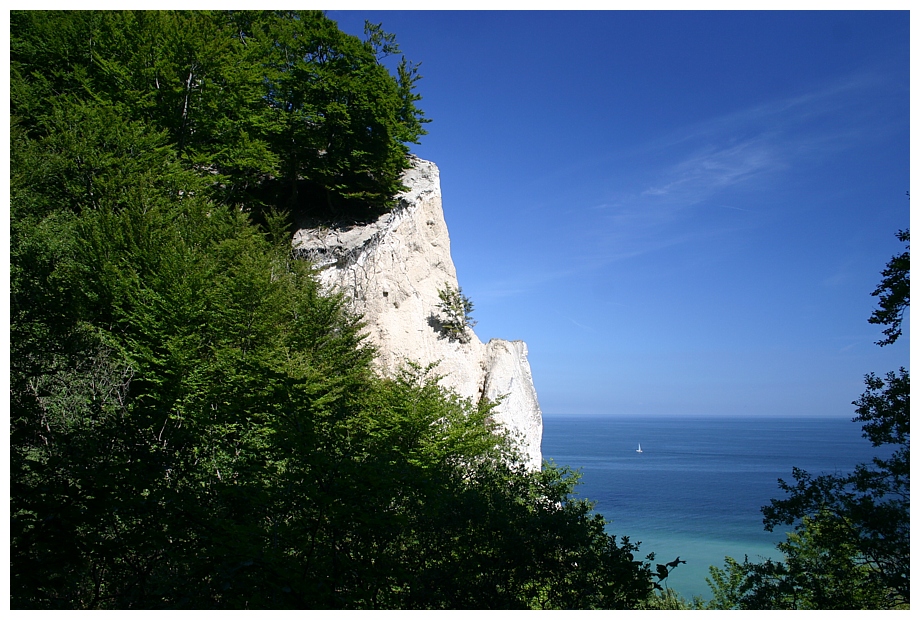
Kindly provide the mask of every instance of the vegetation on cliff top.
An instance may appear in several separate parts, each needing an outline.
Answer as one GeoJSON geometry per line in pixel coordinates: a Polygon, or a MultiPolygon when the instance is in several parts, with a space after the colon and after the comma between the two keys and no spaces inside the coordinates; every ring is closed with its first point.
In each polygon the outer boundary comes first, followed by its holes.
{"type": "Polygon", "coordinates": [[[576,475],[555,466],[527,472],[509,441],[488,422],[492,404],[467,402],[440,388],[430,369],[408,368],[399,378],[383,379],[371,372],[374,352],[361,338],[359,318],[349,315],[339,297],[321,294],[308,263],[292,260],[286,219],[277,209],[317,198],[310,208],[365,210],[390,205],[410,142],[423,133],[413,66],[404,61],[393,78],[378,62],[397,50],[394,38],[371,24],[365,42],[346,36],[320,13],[258,12],[14,12],[11,17],[10,591],[12,608],[629,608],[640,604],[653,588],[649,561],[636,558],[637,544],[611,536],[588,502],[571,497],[576,475]]]}
{"type": "MultiPolygon", "coordinates": [[[[39,140],[55,133],[63,122],[76,126],[109,115],[164,135],[182,166],[210,179],[206,189],[212,200],[254,208],[264,205],[337,214],[344,211],[362,212],[392,206],[393,195],[401,189],[400,174],[408,165],[408,144],[417,142],[428,120],[417,106],[417,66],[403,57],[392,75],[382,62],[386,56],[400,53],[395,37],[368,23],[364,42],[342,32],[320,12],[258,11],[64,11],[58,12],[14,12],[11,16],[11,114],[28,137],[39,140]]],[[[87,175],[95,162],[75,162],[87,175]]]]}

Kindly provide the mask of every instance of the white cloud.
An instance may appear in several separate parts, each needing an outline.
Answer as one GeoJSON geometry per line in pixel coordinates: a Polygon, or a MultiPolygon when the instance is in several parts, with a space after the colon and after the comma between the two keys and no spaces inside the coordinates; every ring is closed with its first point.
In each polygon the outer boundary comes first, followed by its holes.
{"type": "MultiPolygon", "coordinates": [[[[763,221],[770,203],[747,209],[746,197],[766,197],[774,185],[781,184],[784,172],[839,152],[862,139],[887,130],[879,116],[868,114],[865,123],[839,123],[841,110],[848,119],[863,117],[872,107],[872,93],[887,77],[880,75],[858,74],[798,95],[765,102],[684,127],[625,150],[612,150],[604,163],[609,169],[606,194],[592,196],[588,204],[561,203],[555,214],[565,213],[546,245],[561,258],[548,268],[546,261],[522,278],[519,270],[513,281],[495,281],[480,294],[492,298],[520,294],[546,283],[602,269],[610,264],[647,255],[660,255],[677,246],[709,248],[763,221]]],[[[838,280],[832,276],[824,284],[832,287],[838,280]]],[[[596,168],[601,163],[595,160],[586,169],[596,168]]],[[[784,204],[775,204],[777,212],[788,207],[784,204]]]]}
{"type": "MultiPolygon", "coordinates": [[[[658,251],[674,245],[709,241],[721,236],[737,234],[740,229],[762,220],[740,217],[742,213],[758,213],[762,210],[745,208],[745,196],[760,198],[781,182],[784,171],[810,164],[826,155],[833,156],[861,140],[891,129],[883,118],[868,112],[873,109],[873,93],[888,77],[872,74],[856,74],[798,95],[765,102],[687,126],[648,141],[628,154],[618,153],[618,159],[628,166],[611,184],[611,195],[602,197],[594,209],[604,212],[603,227],[593,231],[597,244],[594,253],[612,261],[658,251]],[[739,218],[700,217],[702,210],[717,207],[738,211],[739,218]],[[866,123],[841,123],[839,113],[843,112],[846,119],[865,118],[866,123]]],[[[785,204],[776,204],[776,210],[787,208],[785,204]]]]}
{"type": "Polygon", "coordinates": [[[711,197],[717,192],[728,187],[744,183],[759,175],[784,167],[775,154],[775,149],[765,137],[734,144],[702,147],[672,166],[661,174],[662,180],[641,192],[642,196],[665,197],[680,200],[686,207],[711,197]]]}

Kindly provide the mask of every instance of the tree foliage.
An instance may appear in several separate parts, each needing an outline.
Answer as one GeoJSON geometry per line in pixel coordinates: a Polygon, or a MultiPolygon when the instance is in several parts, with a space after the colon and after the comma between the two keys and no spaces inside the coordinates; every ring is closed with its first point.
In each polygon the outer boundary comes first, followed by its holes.
{"type": "Polygon", "coordinates": [[[32,138],[50,133],[48,103],[57,100],[108,103],[127,119],[140,122],[165,133],[185,166],[210,177],[209,192],[216,198],[238,204],[265,203],[292,209],[322,210],[331,217],[346,210],[359,213],[392,206],[394,195],[401,190],[400,175],[408,165],[408,143],[417,143],[427,119],[416,105],[417,66],[403,58],[394,75],[379,61],[379,51],[398,52],[394,36],[372,26],[365,42],[342,32],[319,11],[52,11],[48,12],[14,12],[11,16],[11,112],[32,138]]]}
{"type": "Polygon", "coordinates": [[[908,244],[904,252],[891,258],[882,274],[883,278],[878,287],[871,294],[879,297],[879,308],[874,310],[869,320],[870,323],[888,326],[883,331],[885,338],[877,343],[882,346],[894,343],[901,335],[901,325],[905,311],[909,308],[910,298],[910,283],[909,279],[910,267],[909,242],[909,230],[902,230],[897,233],[898,240],[908,244]]]}
{"type": "Polygon", "coordinates": [[[461,288],[455,289],[446,284],[444,289],[439,289],[438,294],[440,301],[438,306],[441,316],[438,320],[440,327],[450,340],[456,340],[464,343],[469,341],[469,330],[478,322],[470,317],[473,310],[473,302],[463,294],[461,288]]]}
{"type": "Polygon", "coordinates": [[[363,341],[360,318],[348,314],[340,297],[322,293],[309,263],[292,259],[285,213],[264,208],[256,225],[246,184],[264,182],[291,162],[284,135],[309,142],[297,156],[297,178],[321,179],[330,194],[389,195],[392,185],[362,185],[369,169],[351,166],[382,155],[397,170],[394,145],[420,129],[399,124],[420,116],[411,104],[411,72],[387,85],[376,61],[395,39],[375,28],[366,44],[346,38],[320,13],[13,13],[10,226],[10,595],[13,608],[625,608],[637,606],[653,588],[649,562],[635,557],[639,545],[606,534],[604,520],[572,495],[577,475],[555,465],[528,472],[509,441],[490,422],[492,403],[467,401],[441,388],[432,370],[408,366],[398,378],[380,378],[372,371],[373,349],[363,341]],[[348,127],[367,129],[363,105],[384,115],[400,132],[380,141],[372,123],[367,150],[332,145],[348,127]],[[378,86],[404,105],[381,112],[378,86]],[[316,163],[321,138],[340,164],[316,163]]]}
{"type": "MultiPolygon", "coordinates": [[[[814,476],[794,467],[793,483],[779,481],[786,498],[773,501],[762,509],[767,531],[779,525],[796,525],[779,546],[785,561],[739,562],[727,557],[724,570],[712,566],[710,584],[715,595],[711,605],[718,608],[766,609],[880,609],[909,607],[910,474],[909,443],[910,428],[909,373],[903,367],[881,378],[871,373],[865,377],[867,389],[856,402],[856,422],[862,422],[863,435],[875,447],[887,447],[886,457],[874,457],[872,463],[858,465],[852,473],[814,476]]],[[[880,307],[868,321],[888,325],[881,345],[893,343],[900,335],[900,321],[909,304],[909,252],[893,257],[882,274],[884,279],[872,295],[880,296],[880,307]]],[[[899,231],[898,239],[909,241],[909,231],[899,231]]]]}

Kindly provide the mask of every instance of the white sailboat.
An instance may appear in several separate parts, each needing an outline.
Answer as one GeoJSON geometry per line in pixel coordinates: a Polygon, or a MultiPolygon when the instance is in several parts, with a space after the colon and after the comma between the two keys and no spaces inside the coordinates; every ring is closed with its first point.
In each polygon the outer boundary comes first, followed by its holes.
{"type": "Polygon", "coordinates": [[[639,443],[638,446],[637,453],[642,453],[643,451],[641,447],[641,443],[639,443]]]}

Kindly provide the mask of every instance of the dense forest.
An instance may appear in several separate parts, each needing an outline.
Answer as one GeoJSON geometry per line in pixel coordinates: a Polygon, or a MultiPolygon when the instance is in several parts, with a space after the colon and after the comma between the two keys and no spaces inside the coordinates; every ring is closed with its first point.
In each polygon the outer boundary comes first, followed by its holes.
{"type": "MultiPolygon", "coordinates": [[[[310,264],[291,255],[290,234],[293,220],[361,221],[394,207],[412,144],[425,134],[418,69],[381,25],[366,24],[364,39],[345,34],[321,12],[235,11],[193,12],[11,12],[10,71],[10,606],[17,609],[229,609],[646,608],[679,607],[754,608],[904,607],[909,597],[909,378],[906,371],[869,377],[856,411],[870,442],[897,446],[891,457],[840,476],[814,478],[801,471],[765,511],[767,526],[794,525],[780,563],[727,562],[724,570],[712,568],[713,601],[688,603],[658,586],[679,563],[657,564],[630,539],[609,534],[610,524],[574,493],[578,474],[546,462],[540,472],[528,471],[510,439],[489,420],[494,403],[467,401],[438,386],[437,369],[409,365],[395,378],[373,372],[374,349],[363,339],[361,317],[349,314],[340,296],[321,291],[310,264]]],[[[909,252],[893,258],[877,291],[882,306],[872,321],[887,326],[885,343],[897,339],[909,296],[909,252]]]]}
{"type": "Polygon", "coordinates": [[[576,476],[561,467],[528,472],[507,438],[488,421],[492,402],[467,402],[437,386],[436,370],[408,366],[399,378],[380,378],[371,369],[374,351],[362,340],[360,318],[347,314],[339,297],[320,292],[309,264],[290,256],[289,214],[360,218],[392,207],[411,144],[424,134],[416,65],[402,58],[391,73],[381,61],[400,52],[394,36],[369,23],[364,41],[345,34],[320,12],[14,12],[11,16],[10,590],[12,608],[625,608],[638,606],[654,588],[649,559],[637,558],[638,545],[609,535],[588,502],[572,497],[576,476]]]}

